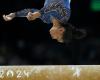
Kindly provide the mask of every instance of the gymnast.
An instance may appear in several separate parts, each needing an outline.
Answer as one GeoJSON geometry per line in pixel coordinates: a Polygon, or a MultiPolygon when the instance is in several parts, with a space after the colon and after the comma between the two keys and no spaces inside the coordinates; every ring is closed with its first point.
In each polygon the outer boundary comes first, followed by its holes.
{"type": "Polygon", "coordinates": [[[68,23],[68,21],[70,17],[71,11],[70,4],[71,0],[45,0],[45,2],[43,8],[40,9],[40,10],[32,8],[33,9],[25,9],[15,12],[11,13],[7,15],[3,15],[3,19],[6,21],[10,21],[14,19],[16,17],[25,17],[30,21],[34,20],[38,18],[40,18],[43,22],[48,24],[52,23],[53,25],[49,31],[52,38],[52,39],[56,39],[58,42],[63,43],[68,43],[72,41],[74,39],[80,39],[84,37],[86,32],[82,29],[79,29],[75,27],[68,23]],[[79,34],[82,34],[80,37],[79,34]]]}

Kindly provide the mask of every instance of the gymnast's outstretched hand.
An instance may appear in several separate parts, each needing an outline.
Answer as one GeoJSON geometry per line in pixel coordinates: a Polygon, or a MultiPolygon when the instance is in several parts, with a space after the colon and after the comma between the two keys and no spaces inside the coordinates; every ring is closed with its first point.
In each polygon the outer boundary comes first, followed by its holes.
{"type": "Polygon", "coordinates": [[[35,20],[35,19],[40,17],[42,15],[38,12],[33,12],[35,13],[29,12],[26,17],[28,17],[26,18],[30,21],[35,20]]]}
{"type": "Polygon", "coordinates": [[[15,13],[11,13],[7,15],[3,15],[3,19],[6,21],[10,21],[15,17],[15,13]]]}

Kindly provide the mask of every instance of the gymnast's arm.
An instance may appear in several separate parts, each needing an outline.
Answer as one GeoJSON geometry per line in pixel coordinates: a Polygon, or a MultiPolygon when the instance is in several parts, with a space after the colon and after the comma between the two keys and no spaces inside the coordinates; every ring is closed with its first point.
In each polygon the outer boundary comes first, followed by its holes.
{"type": "Polygon", "coordinates": [[[27,17],[28,20],[35,20],[35,19],[40,17],[41,15],[39,11],[39,10],[33,8],[31,9],[24,9],[16,12],[10,13],[7,15],[3,15],[3,19],[6,21],[10,21],[14,19],[16,17],[27,17]]]}

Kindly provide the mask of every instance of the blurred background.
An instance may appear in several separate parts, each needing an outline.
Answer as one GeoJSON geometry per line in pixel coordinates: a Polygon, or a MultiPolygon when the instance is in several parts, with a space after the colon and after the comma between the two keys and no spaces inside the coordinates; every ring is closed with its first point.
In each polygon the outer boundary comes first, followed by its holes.
{"type": "Polygon", "coordinates": [[[100,24],[100,20],[99,16],[100,12],[100,0],[72,0],[71,4],[72,14],[71,12],[71,17],[69,21],[71,23],[75,26],[79,28],[83,28],[86,29],[87,33],[87,35],[84,39],[75,41],[74,40],[71,44],[67,45],[59,43],[54,40],[51,39],[49,32],[49,30],[52,25],[52,24],[49,25],[44,23],[39,19],[37,19],[34,21],[29,22],[26,18],[16,18],[12,21],[8,22],[6,22],[2,19],[2,15],[5,14],[27,8],[35,8],[40,9],[43,7],[44,1],[45,0],[1,0],[0,3],[0,65],[40,65],[47,64],[45,65],[54,64],[87,64],[85,65],[92,64],[100,64],[100,29],[99,31],[100,24]]]}

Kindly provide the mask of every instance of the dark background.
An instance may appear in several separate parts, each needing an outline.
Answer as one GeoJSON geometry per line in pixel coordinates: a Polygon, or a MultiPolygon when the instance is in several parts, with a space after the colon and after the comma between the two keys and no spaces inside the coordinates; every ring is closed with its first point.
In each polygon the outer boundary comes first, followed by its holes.
{"type": "Polygon", "coordinates": [[[87,35],[84,39],[80,40],[74,41],[68,45],[59,43],[54,40],[52,40],[49,34],[50,25],[51,26],[53,25],[51,24],[49,25],[44,23],[39,19],[37,19],[34,21],[29,22],[26,18],[16,18],[12,21],[8,22],[6,22],[2,19],[2,15],[5,14],[9,14],[7,13],[13,12],[26,8],[35,8],[40,9],[43,7],[44,1],[44,0],[1,0],[0,3],[0,64],[3,65],[28,65],[33,64],[37,65],[46,64],[99,64],[100,62],[100,38],[100,33],[99,29],[100,25],[98,18],[100,12],[93,12],[90,8],[90,4],[91,0],[72,0],[71,4],[72,14],[71,12],[71,17],[69,21],[71,23],[75,26],[79,28],[83,28],[87,30],[87,35]]]}

